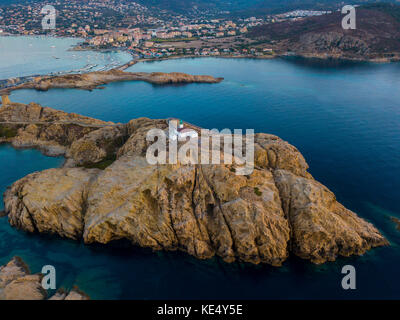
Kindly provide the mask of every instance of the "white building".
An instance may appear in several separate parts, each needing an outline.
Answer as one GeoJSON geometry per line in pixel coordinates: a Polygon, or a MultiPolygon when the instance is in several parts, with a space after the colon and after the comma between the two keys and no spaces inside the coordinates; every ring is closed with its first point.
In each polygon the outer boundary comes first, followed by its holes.
{"type": "Polygon", "coordinates": [[[176,125],[177,121],[175,120],[170,120],[169,123],[169,138],[173,141],[180,140],[180,141],[184,140],[189,137],[190,138],[196,138],[198,137],[198,133],[194,130],[189,128],[185,128],[182,120],[180,120],[179,126],[176,125]]]}

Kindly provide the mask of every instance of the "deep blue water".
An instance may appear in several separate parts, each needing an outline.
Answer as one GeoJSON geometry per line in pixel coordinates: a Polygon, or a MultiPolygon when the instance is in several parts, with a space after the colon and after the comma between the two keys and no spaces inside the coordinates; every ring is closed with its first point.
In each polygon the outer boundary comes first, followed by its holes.
{"type": "MultiPolygon", "coordinates": [[[[319,267],[292,257],[282,268],[223,263],[218,259],[199,261],[182,253],[155,253],[137,248],[119,248],[87,247],[75,242],[22,233],[9,227],[5,219],[0,219],[0,262],[6,260],[1,256],[22,255],[38,271],[43,264],[55,264],[59,275],[59,285],[68,286],[75,282],[94,298],[277,298],[400,298],[397,266],[400,262],[400,234],[390,220],[391,215],[400,217],[399,191],[400,183],[400,64],[360,64],[338,63],[333,66],[301,61],[225,59],[188,59],[136,64],[129,71],[177,71],[226,77],[221,84],[197,84],[174,86],[156,86],[142,82],[116,83],[108,85],[104,90],[87,91],[71,90],[52,90],[45,92],[26,90],[13,92],[11,100],[27,103],[32,101],[55,108],[112,121],[126,122],[133,118],[145,116],[153,118],[178,117],[207,128],[252,128],[256,131],[276,134],[296,146],[304,155],[315,178],[329,187],[343,204],[376,225],[392,243],[391,247],[375,249],[361,257],[342,259],[319,267]],[[341,289],[341,267],[352,263],[357,269],[357,290],[347,292],[341,289]]],[[[5,155],[0,149],[0,167],[7,168],[15,156],[9,149],[5,155]]],[[[6,170],[9,182],[25,174],[22,169],[6,170]]],[[[36,160],[30,160],[32,166],[42,164],[48,159],[36,153],[36,160]]],[[[57,166],[56,162],[46,163],[46,167],[57,166]]]]}

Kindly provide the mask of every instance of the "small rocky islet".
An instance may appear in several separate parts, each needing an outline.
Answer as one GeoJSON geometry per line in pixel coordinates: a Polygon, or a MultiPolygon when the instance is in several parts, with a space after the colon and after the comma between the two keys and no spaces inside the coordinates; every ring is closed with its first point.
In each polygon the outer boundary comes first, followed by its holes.
{"type": "Polygon", "coordinates": [[[33,76],[8,79],[4,88],[0,88],[0,95],[6,96],[13,91],[23,89],[34,89],[40,91],[46,91],[55,88],[70,88],[87,90],[100,89],[102,85],[114,82],[129,81],[144,81],[156,85],[180,84],[199,83],[207,83],[211,84],[223,81],[222,77],[216,78],[209,75],[194,75],[178,72],[165,73],[163,72],[127,72],[117,68],[106,71],[97,71],[80,74],[69,74],[57,76],[48,75],[42,76],[33,76]]]}
{"type": "Polygon", "coordinates": [[[0,108],[0,143],[9,143],[18,148],[37,148],[47,155],[63,155],[66,159],[63,167],[33,173],[17,181],[7,189],[4,195],[5,213],[11,226],[27,231],[52,234],[89,243],[109,243],[115,240],[126,239],[134,245],[159,250],[180,250],[202,259],[218,256],[227,262],[239,261],[280,266],[291,254],[318,264],[334,260],[339,256],[361,255],[371,248],[388,245],[388,241],[374,226],[340,204],[329,189],[317,181],[307,172],[308,166],[302,154],[293,146],[273,134],[255,133],[255,170],[248,176],[235,175],[235,165],[186,165],[182,164],[150,165],[146,159],[146,151],[150,144],[146,139],[147,130],[155,128],[167,130],[169,120],[141,118],[123,124],[103,121],[71,113],[67,113],[32,103],[27,105],[9,102],[0,108]]]}

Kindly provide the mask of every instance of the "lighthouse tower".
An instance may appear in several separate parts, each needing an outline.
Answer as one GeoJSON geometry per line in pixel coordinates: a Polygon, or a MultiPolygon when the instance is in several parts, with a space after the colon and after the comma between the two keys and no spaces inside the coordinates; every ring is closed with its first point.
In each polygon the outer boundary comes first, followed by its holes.
{"type": "Polygon", "coordinates": [[[181,131],[184,127],[183,122],[181,119],[179,123],[178,131],[181,131]]]}

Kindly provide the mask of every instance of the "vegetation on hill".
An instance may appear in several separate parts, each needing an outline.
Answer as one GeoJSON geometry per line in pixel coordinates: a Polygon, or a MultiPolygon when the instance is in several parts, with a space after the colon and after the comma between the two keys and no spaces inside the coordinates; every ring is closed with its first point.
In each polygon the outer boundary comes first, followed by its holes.
{"type": "MultiPolygon", "coordinates": [[[[336,8],[339,6],[343,5],[343,1],[337,0],[135,0],[148,7],[154,7],[177,12],[187,12],[194,9],[205,10],[228,11],[232,14],[245,15],[261,15],[269,13],[274,13],[300,9],[308,9],[319,10],[336,8]]],[[[356,0],[351,3],[356,4],[375,3],[380,1],[378,0],[356,0]]],[[[395,0],[385,0],[389,2],[395,2],[395,0]]]]}
{"type": "Polygon", "coordinates": [[[12,138],[16,136],[18,130],[16,128],[5,125],[0,124],[0,137],[3,138],[12,138]]]}
{"type": "Polygon", "coordinates": [[[377,4],[372,4],[364,5],[363,8],[373,10],[377,10],[385,13],[393,17],[398,21],[400,21],[400,5],[398,5],[390,3],[375,3],[377,4]]]}

